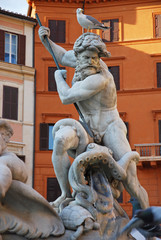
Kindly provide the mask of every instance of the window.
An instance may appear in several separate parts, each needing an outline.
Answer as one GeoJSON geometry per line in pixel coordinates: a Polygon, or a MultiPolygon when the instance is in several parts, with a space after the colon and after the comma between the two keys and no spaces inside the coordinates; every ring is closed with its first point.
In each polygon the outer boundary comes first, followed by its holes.
{"type": "MultiPolygon", "coordinates": [[[[48,91],[53,91],[57,92],[57,88],[54,74],[57,69],[57,67],[48,67],[48,91]]],[[[59,68],[62,69],[66,69],[63,67],[59,68]]]]}
{"type": "Polygon", "coordinates": [[[6,86],[3,86],[3,112],[2,117],[5,118],[15,120],[19,119],[18,118],[18,88],[6,86]]]}
{"type": "Polygon", "coordinates": [[[119,19],[111,19],[107,20],[103,20],[102,22],[103,22],[105,26],[109,27],[109,29],[108,29],[102,33],[102,40],[105,42],[114,42],[119,41],[119,19]]]}
{"type": "Polygon", "coordinates": [[[61,191],[57,180],[56,178],[47,178],[47,200],[50,202],[54,201],[61,195],[61,191]]]}
{"type": "Polygon", "coordinates": [[[53,142],[52,131],[54,124],[42,123],[40,123],[40,150],[52,150],[53,148],[53,142]]]}
{"type": "Polygon", "coordinates": [[[57,88],[55,80],[54,74],[57,69],[56,67],[48,67],[48,91],[57,91],[57,88]]]}
{"type": "Polygon", "coordinates": [[[0,60],[3,61],[10,63],[17,64],[21,64],[25,65],[25,53],[26,41],[26,37],[23,35],[6,32],[4,30],[0,30],[0,60]]]}
{"type": "MultiPolygon", "coordinates": [[[[161,143],[161,120],[158,120],[159,136],[159,143],[161,143]]],[[[158,156],[161,156],[161,148],[159,145],[156,152],[157,157],[158,156]]]]}
{"type": "Polygon", "coordinates": [[[25,161],[25,155],[17,155],[19,159],[21,159],[24,163],[25,161]]]}
{"type": "Polygon", "coordinates": [[[161,144],[161,120],[158,120],[159,132],[159,141],[161,144]]]}
{"type": "Polygon", "coordinates": [[[53,149],[53,138],[52,133],[53,125],[48,125],[49,138],[48,139],[48,149],[51,150],[53,149]]]}
{"type": "Polygon", "coordinates": [[[127,137],[126,135],[128,142],[129,140],[129,123],[128,122],[124,122],[126,126],[127,130],[127,137]]]}
{"type": "Polygon", "coordinates": [[[66,39],[66,22],[63,20],[49,20],[48,24],[50,31],[50,39],[55,42],[60,43],[65,43],[66,39]]]}
{"type": "Polygon", "coordinates": [[[156,64],[157,72],[157,87],[160,88],[161,88],[161,62],[156,64]]]}
{"type": "Polygon", "coordinates": [[[157,38],[161,37],[161,14],[157,14],[156,16],[155,14],[155,37],[157,38]]]}
{"type": "Polygon", "coordinates": [[[114,81],[116,86],[116,90],[120,90],[120,67],[118,66],[111,66],[107,68],[110,70],[108,71],[110,71],[114,78],[114,81]]]}
{"type": "Polygon", "coordinates": [[[6,33],[5,34],[5,62],[16,64],[17,62],[17,35],[6,33]]]}

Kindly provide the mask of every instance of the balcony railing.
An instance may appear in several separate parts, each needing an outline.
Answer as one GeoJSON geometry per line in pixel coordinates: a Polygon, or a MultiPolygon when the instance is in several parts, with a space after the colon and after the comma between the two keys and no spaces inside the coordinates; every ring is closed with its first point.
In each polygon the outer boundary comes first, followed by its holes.
{"type": "Polygon", "coordinates": [[[161,160],[161,143],[152,143],[148,144],[136,144],[134,145],[136,150],[140,155],[141,158],[153,158],[157,160],[157,159],[160,160],[161,160]]]}

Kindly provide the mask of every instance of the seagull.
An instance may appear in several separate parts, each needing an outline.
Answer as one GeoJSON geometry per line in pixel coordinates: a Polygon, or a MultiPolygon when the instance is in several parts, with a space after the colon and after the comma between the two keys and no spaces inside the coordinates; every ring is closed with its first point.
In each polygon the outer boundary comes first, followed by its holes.
{"type": "Polygon", "coordinates": [[[160,227],[161,221],[161,207],[157,207],[153,206],[154,207],[150,207],[144,210],[138,210],[135,215],[129,222],[121,231],[119,235],[120,237],[125,231],[129,232],[134,228],[136,228],[143,236],[147,238],[150,237],[161,237],[161,225],[160,227]]]}
{"type": "Polygon", "coordinates": [[[98,20],[91,16],[83,14],[83,9],[79,8],[76,11],[77,14],[77,18],[78,22],[81,26],[89,31],[91,29],[99,29],[106,30],[110,28],[111,27],[107,27],[102,23],[98,21],[98,20]]]}

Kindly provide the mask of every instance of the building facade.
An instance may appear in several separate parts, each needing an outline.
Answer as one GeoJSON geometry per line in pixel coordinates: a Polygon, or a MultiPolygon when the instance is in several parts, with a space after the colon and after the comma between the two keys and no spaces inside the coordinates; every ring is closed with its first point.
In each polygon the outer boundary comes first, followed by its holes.
{"type": "Polygon", "coordinates": [[[33,163],[34,119],[34,87],[35,73],[33,57],[34,59],[34,28],[36,24],[36,20],[35,19],[11,12],[0,9],[0,118],[5,120],[12,126],[14,133],[8,146],[9,150],[17,154],[25,163],[29,176],[27,184],[32,185],[33,179],[33,163]]]}
{"type": "MultiPolygon", "coordinates": [[[[161,190],[159,186],[161,182],[161,86],[161,4],[159,0],[103,0],[65,0],[61,1],[57,0],[44,1],[28,0],[29,6],[29,16],[34,17],[36,11],[43,25],[49,27],[51,32],[50,38],[58,44],[67,50],[72,49],[75,41],[81,34],[82,30],[76,19],[76,8],[84,8],[85,14],[90,15],[103,22],[111,28],[104,32],[97,30],[93,31],[101,36],[112,56],[107,59],[103,59],[109,68],[114,77],[117,89],[118,103],[118,109],[121,117],[126,124],[128,129],[128,138],[132,149],[136,150],[140,153],[141,159],[138,165],[138,178],[149,194],[150,201],[150,205],[161,205],[161,190]]],[[[54,81],[53,74],[56,68],[56,66],[51,56],[44,47],[38,37],[38,31],[39,25],[35,29],[35,66],[37,70],[36,95],[36,120],[35,151],[35,178],[34,185],[37,190],[50,201],[54,200],[60,193],[58,189],[51,161],[52,147],[51,129],[55,122],[60,119],[69,117],[78,119],[78,115],[73,106],[69,105],[65,106],[60,102],[54,81]]],[[[131,215],[131,206],[128,202],[130,196],[124,191],[119,201],[125,210],[131,215]]],[[[74,73],[72,69],[66,68],[68,73],[67,81],[71,86],[71,81],[74,73]]]]}

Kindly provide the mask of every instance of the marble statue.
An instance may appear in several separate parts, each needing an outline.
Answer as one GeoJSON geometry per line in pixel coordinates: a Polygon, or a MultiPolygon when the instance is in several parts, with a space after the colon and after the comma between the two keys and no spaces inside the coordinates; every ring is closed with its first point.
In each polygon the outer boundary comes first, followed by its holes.
{"type": "Polygon", "coordinates": [[[126,137],[127,130],[125,125],[119,116],[117,108],[117,98],[116,89],[113,77],[105,63],[101,59],[101,57],[109,57],[110,53],[107,51],[106,46],[98,35],[89,32],[81,35],[76,41],[74,45],[73,50],[67,51],[53,42],[49,38],[49,29],[42,26],[39,30],[39,36],[42,42],[49,52],[53,51],[57,60],[61,65],[75,68],[75,73],[72,82],[72,88],[66,82],[66,70],[58,70],[54,73],[59,96],[63,104],[77,104],[81,114],[79,121],[72,119],[63,119],[57,122],[53,128],[53,135],[54,141],[52,157],[53,167],[61,189],[61,196],[52,203],[49,204],[44,198],[33,189],[25,184],[27,177],[24,163],[14,154],[7,152],[6,145],[14,131],[3,121],[0,121],[0,232],[0,238],[4,240],[13,239],[45,239],[50,240],[54,239],[65,240],[69,239],[74,240],[123,240],[134,239],[129,232],[125,231],[120,234],[121,230],[129,221],[127,214],[120,206],[117,200],[124,188],[130,195],[138,200],[142,208],[145,209],[149,206],[148,196],[144,188],[140,184],[137,177],[136,164],[139,160],[139,154],[131,149],[128,141],[126,137]],[[46,35],[52,49],[48,48],[45,35],[46,35]],[[74,159],[72,165],[69,160],[69,155],[74,159]],[[89,134],[89,128],[93,135],[89,134]],[[85,121],[81,121],[83,116],[85,121]]]}
{"type": "MultiPolygon", "coordinates": [[[[0,120],[0,235],[6,232],[11,234],[9,234],[8,238],[6,234],[2,237],[0,239],[13,239],[15,237],[11,235],[12,232],[18,235],[23,236],[27,239],[34,239],[40,237],[47,237],[51,235],[58,236],[64,234],[65,229],[63,224],[60,218],[47,201],[40,195],[34,190],[26,184],[27,179],[28,177],[25,165],[25,163],[14,154],[7,150],[7,144],[10,138],[13,134],[13,131],[10,125],[4,120],[0,120]]],[[[20,239],[16,235],[15,239],[20,239]]]]}
{"type": "Polygon", "coordinates": [[[7,142],[8,144],[10,138],[13,134],[13,131],[9,124],[3,120],[0,120],[0,184],[0,201],[3,201],[3,199],[5,196],[12,182],[12,180],[17,180],[25,183],[27,181],[28,175],[27,177],[27,172],[24,164],[15,154],[7,151],[7,142]]]}
{"type": "MultiPolygon", "coordinates": [[[[130,195],[138,199],[143,209],[149,207],[148,197],[146,191],[140,184],[137,178],[136,168],[136,164],[139,160],[139,154],[131,150],[130,146],[126,137],[127,130],[125,125],[119,115],[117,108],[117,98],[116,89],[113,77],[105,63],[99,57],[109,57],[110,53],[106,50],[106,46],[100,38],[99,36],[93,33],[84,33],[76,41],[74,45],[73,51],[66,51],[59,46],[58,46],[50,40],[50,44],[59,63],[64,66],[75,67],[75,74],[72,81],[72,87],[70,88],[66,82],[66,70],[56,70],[55,77],[59,96],[63,104],[68,104],[77,103],[86,121],[89,125],[94,135],[94,139],[90,139],[88,134],[84,131],[80,121],[78,122],[71,120],[65,120],[55,125],[53,130],[54,142],[52,159],[55,172],[59,182],[62,193],[61,197],[55,201],[54,205],[57,207],[65,198],[71,196],[70,187],[68,179],[68,172],[70,167],[70,163],[68,157],[68,152],[76,150],[74,158],[78,155],[84,152],[88,144],[92,141],[100,145],[106,146],[108,148],[113,152],[113,157],[117,163],[125,173],[124,176],[119,185],[123,185],[130,195]]],[[[39,30],[39,35],[41,40],[46,47],[44,36],[49,36],[49,29],[42,26],[39,30]]]]}

